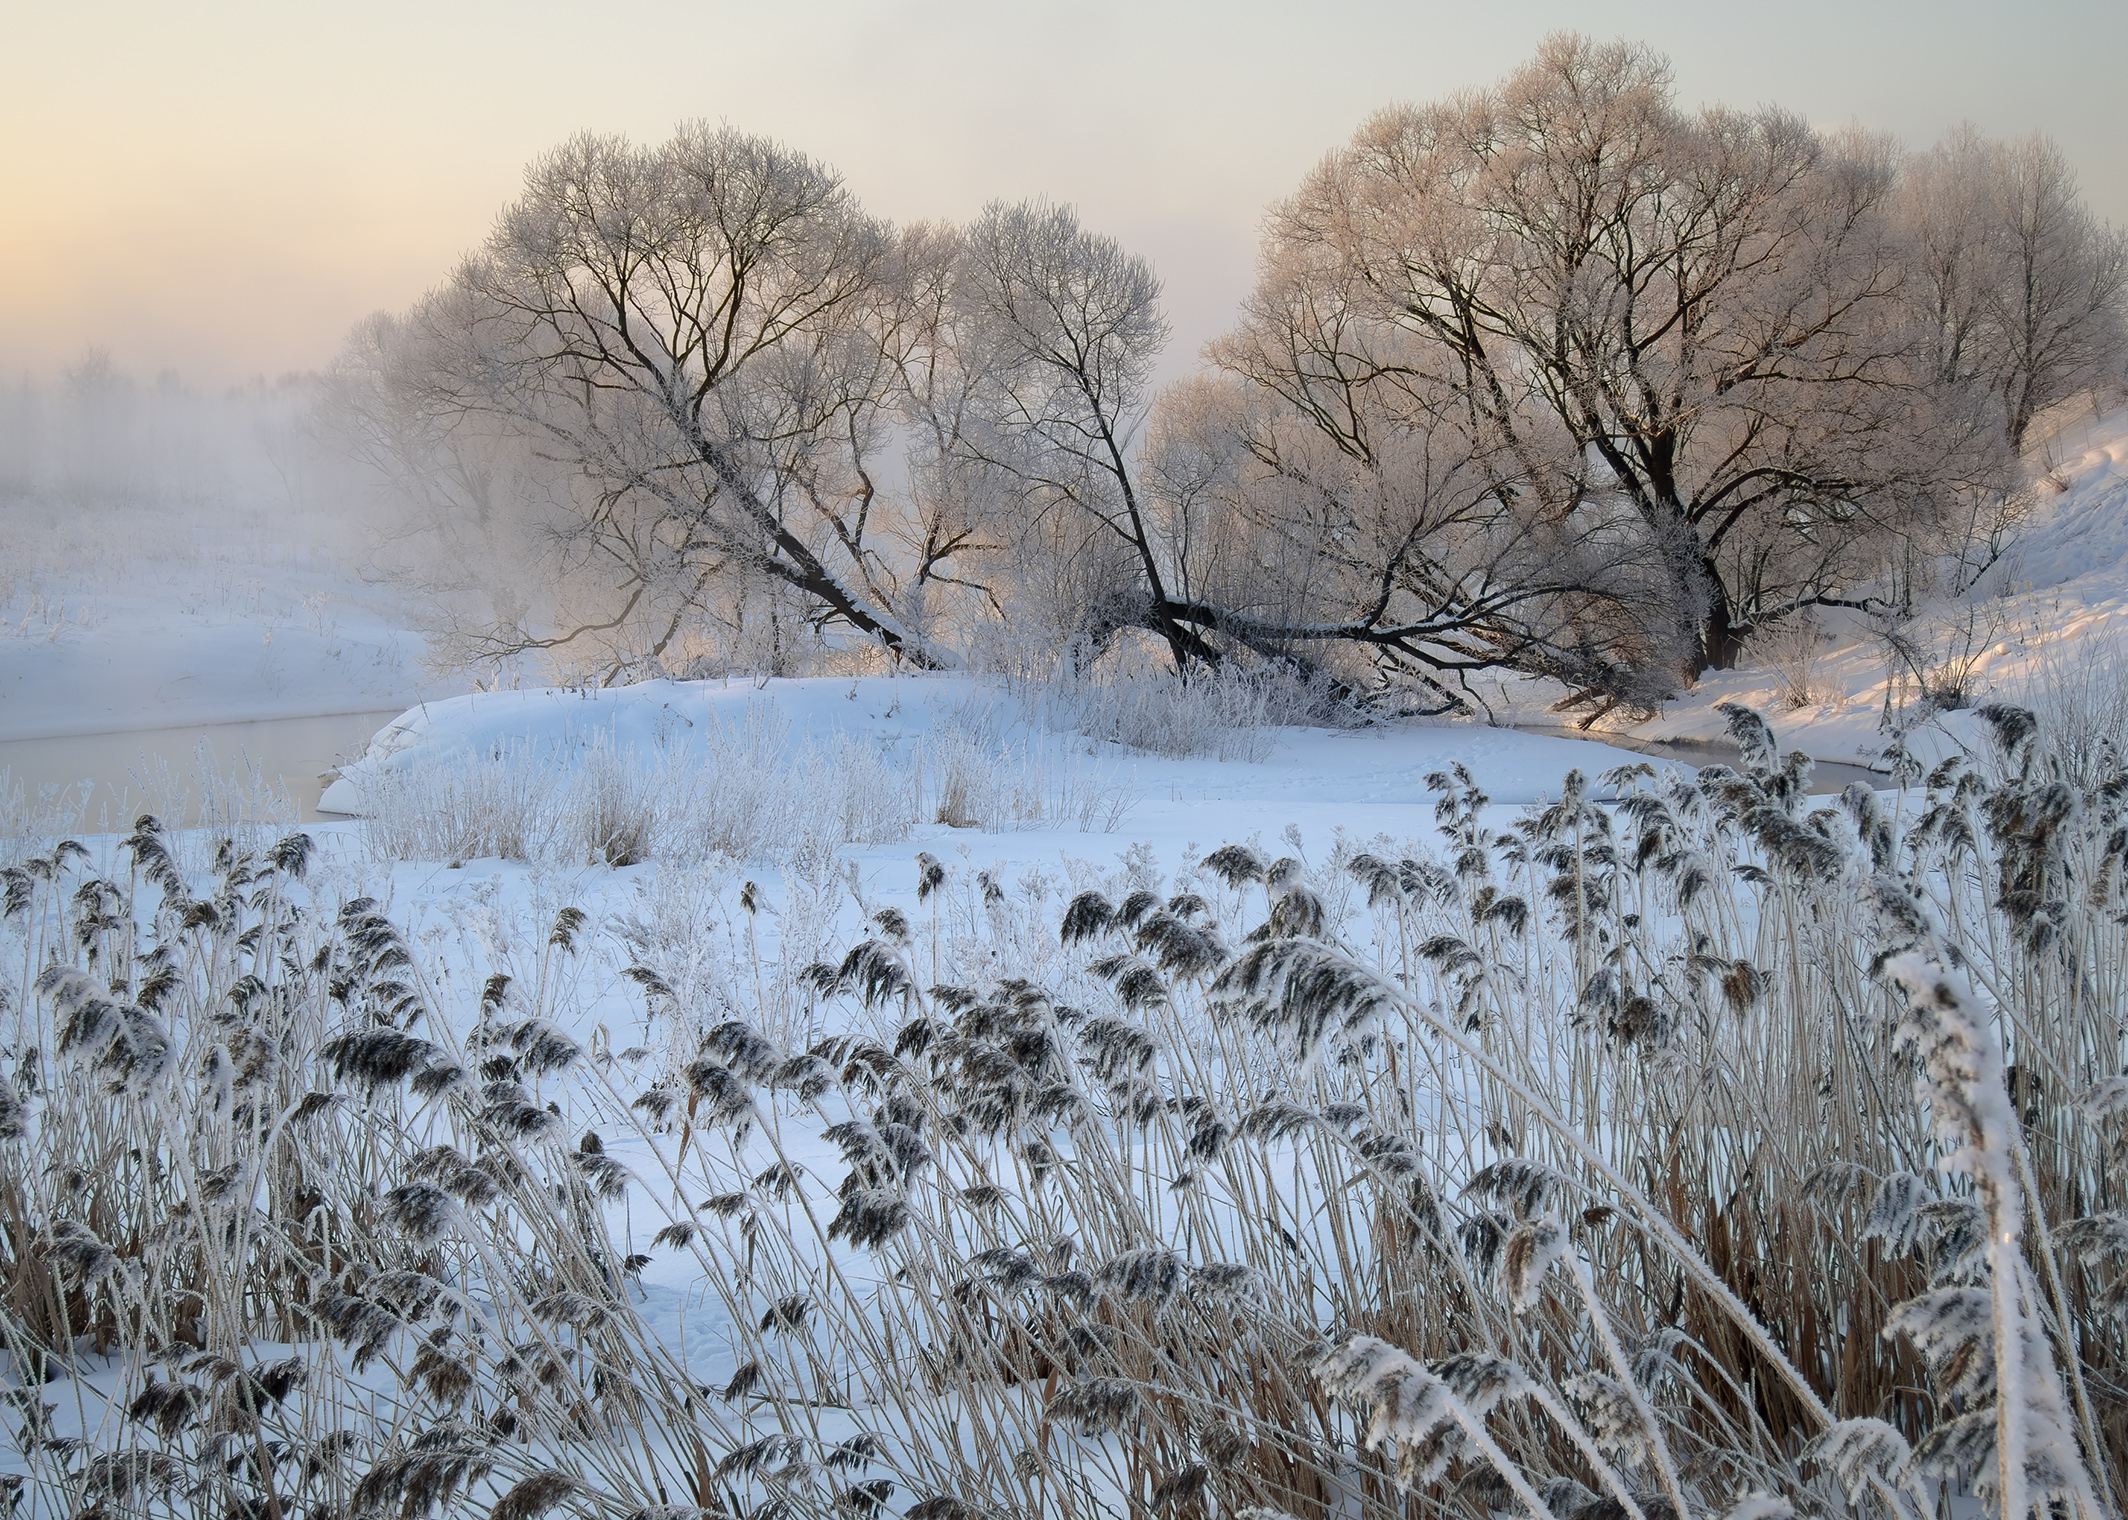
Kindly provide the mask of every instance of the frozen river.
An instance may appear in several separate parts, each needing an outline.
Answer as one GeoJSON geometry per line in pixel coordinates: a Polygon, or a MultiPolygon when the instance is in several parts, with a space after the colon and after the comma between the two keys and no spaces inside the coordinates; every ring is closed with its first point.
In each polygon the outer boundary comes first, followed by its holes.
{"type": "MultiPolygon", "coordinates": [[[[1593,741],[1647,755],[1652,758],[1672,760],[1696,767],[1719,764],[1742,770],[1741,749],[1729,740],[1650,740],[1611,732],[1528,725],[1518,727],[1518,731],[1564,738],[1593,741]]],[[[1856,782],[1874,790],[1893,786],[1890,774],[1851,763],[1815,760],[1809,790],[1812,795],[1834,795],[1856,782]]]]}

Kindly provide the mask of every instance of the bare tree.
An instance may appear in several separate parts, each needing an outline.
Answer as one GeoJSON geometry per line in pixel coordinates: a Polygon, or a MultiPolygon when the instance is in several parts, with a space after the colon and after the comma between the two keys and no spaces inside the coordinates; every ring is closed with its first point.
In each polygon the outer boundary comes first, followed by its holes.
{"type": "Polygon", "coordinates": [[[1373,397],[1349,397],[1345,423],[1369,439],[1364,455],[1340,446],[1321,426],[1257,387],[1231,380],[1179,387],[1162,397],[1148,448],[1147,477],[1170,542],[1179,587],[1174,614],[1199,631],[1267,655],[1343,670],[1346,684],[1360,687],[1363,668],[1379,699],[1426,712],[1477,704],[1469,676],[1501,668],[1548,675],[1605,700],[1651,703],[1664,693],[1678,631],[1660,577],[1649,575],[1637,528],[1626,516],[1560,484],[1578,468],[1570,448],[1525,434],[1512,449],[1441,395],[1432,414],[1415,418],[1416,397],[1406,390],[1398,423],[1380,416],[1373,397]]]}
{"type": "Polygon", "coordinates": [[[2128,240],[2092,216],[2077,194],[2074,177],[2057,145],[2038,133],[2008,145],[1986,139],[1968,124],[1907,166],[1903,204],[1920,273],[1918,289],[1934,337],[1939,375],[1946,383],[1972,386],[1991,401],[2009,448],[2020,451],[2032,420],[2048,408],[2112,377],[2128,344],[2128,240]]]}
{"type": "Polygon", "coordinates": [[[1284,398],[1355,459],[1374,457],[1381,426],[1425,426],[1398,397],[1449,391],[1501,470],[1500,500],[1547,496],[1552,516],[1607,498],[1631,507],[1648,554],[1695,627],[1690,668],[1733,660],[1748,623],[1826,598],[1871,564],[1871,542],[1987,468],[1957,407],[1941,407],[1902,293],[1901,243],[1886,207],[1896,179],[1889,149],[1868,140],[1827,140],[1779,111],[1681,113],[1670,102],[1667,64],[1645,49],[1560,35],[1493,91],[1444,104],[1383,111],[1272,215],[1264,285],[1222,362],[1284,398]],[[1558,468],[1560,437],[1597,469],[1558,468]]]}
{"type": "Polygon", "coordinates": [[[1012,560],[1022,518],[1010,508],[1018,493],[1016,480],[987,460],[988,420],[980,399],[992,367],[984,356],[985,336],[961,299],[960,265],[965,242],[959,227],[923,224],[904,233],[910,316],[894,333],[890,355],[897,371],[909,505],[903,544],[908,566],[901,602],[904,619],[920,621],[934,616],[938,601],[960,606],[977,619],[1006,617],[994,578],[1002,563],[1012,560]]]}
{"type": "Polygon", "coordinates": [[[1447,682],[1480,668],[1541,669],[1581,685],[1653,695],[1633,670],[1650,663],[1648,611],[1660,605],[1645,574],[1617,564],[1626,542],[1592,510],[1571,521],[1554,506],[1579,504],[1587,494],[1549,489],[1552,475],[1577,466],[1572,441],[1540,425],[1512,459],[1496,428],[1474,426],[1433,386],[1426,428],[1378,418],[1385,437],[1356,460],[1234,383],[1203,379],[1162,400],[1144,453],[1136,447],[1147,415],[1146,379],[1167,333],[1151,268],[1059,207],[995,205],[962,237],[949,337],[930,354],[926,396],[950,399],[950,421],[936,399],[920,408],[942,454],[1015,503],[991,534],[1019,563],[1001,574],[1015,586],[1015,608],[1061,598],[1059,638],[1093,651],[1124,626],[1161,637],[1180,671],[1238,654],[1316,667],[1342,648],[1417,677],[1433,710],[1465,702],[1447,682]],[[1544,472],[1533,476],[1531,451],[1545,451],[1544,472]]]}
{"type": "Polygon", "coordinates": [[[1148,402],[1148,377],[1169,335],[1152,266],[1108,237],[1084,230],[1069,207],[995,203],[963,235],[955,286],[967,410],[953,445],[960,458],[1011,484],[1053,552],[1067,551],[1087,565],[1108,567],[1081,632],[1098,644],[1116,627],[1142,624],[1164,638],[1180,671],[1207,652],[1174,615],[1148,508],[1136,483],[1132,455],[1148,402]],[[1081,541],[1088,531],[1122,554],[1130,580],[1115,580],[1116,556],[1081,541]]]}
{"type": "Polygon", "coordinates": [[[505,581],[449,634],[461,659],[545,651],[610,677],[663,665],[695,630],[723,627],[730,645],[765,615],[779,665],[787,622],[847,629],[919,664],[941,665],[984,624],[1034,623],[1043,646],[1095,651],[1124,627],[1158,636],[1179,670],[1232,657],[1296,662],[1423,688],[1435,707],[1467,700],[1470,673],[1499,666],[1547,674],[1600,701],[1654,701],[1675,677],[1733,661],[1751,627],[1856,595],[1888,565],[1984,539],[1959,582],[1999,549],[2012,452],[2038,411],[2100,378],[2121,353],[2128,266],[2121,239],[2084,213],[2059,154],[2041,140],[1999,149],[1967,133],[1917,164],[1862,134],[1826,136],[1780,110],[1680,112],[1663,59],[1644,48],[1559,35],[1490,91],[1376,114],[1268,217],[1260,280],[1238,329],[1209,350],[1216,372],[1152,398],[1149,377],[1168,333],[1151,267],[1059,206],[994,204],[969,227],[895,230],[865,215],[833,173],[771,142],[697,125],[652,148],[584,135],[538,161],[483,249],[411,312],[362,327],[332,379],[334,402],[359,450],[466,543],[532,537],[542,556],[538,598],[505,581]]]}
{"type": "Polygon", "coordinates": [[[733,578],[763,577],[794,589],[817,620],[837,621],[922,664],[945,656],[904,628],[893,608],[902,551],[876,476],[897,399],[896,333],[910,320],[924,252],[863,213],[836,177],[804,156],[732,130],[689,125],[655,148],[581,135],[532,165],[523,197],[503,214],[485,248],[389,333],[393,353],[349,356],[429,440],[495,427],[525,439],[550,470],[560,509],[546,516],[557,577],[579,592],[577,611],[544,633],[505,620],[488,629],[480,652],[490,657],[604,641],[617,675],[633,653],[654,662],[733,578]]]}
{"type": "Polygon", "coordinates": [[[543,586],[532,557],[543,524],[566,484],[533,453],[523,433],[491,417],[432,406],[415,336],[401,318],[380,311],[355,326],[341,355],[325,373],[320,409],[332,441],[359,466],[378,509],[362,515],[371,561],[383,574],[420,595],[430,641],[429,662],[443,670],[478,662],[490,647],[531,641],[530,625],[553,626],[558,609],[543,603],[564,598],[562,588],[543,586]]]}

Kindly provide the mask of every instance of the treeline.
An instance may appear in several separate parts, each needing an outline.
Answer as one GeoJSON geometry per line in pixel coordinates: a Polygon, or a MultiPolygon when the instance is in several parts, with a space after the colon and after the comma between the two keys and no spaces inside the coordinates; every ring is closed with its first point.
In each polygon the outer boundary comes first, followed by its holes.
{"type": "Polygon", "coordinates": [[[1258,287],[1196,376],[1154,394],[1149,378],[1168,335],[1151,266],[1058,206],[994,204],[970,225],[895,228],[867,214],[831,170],[773,142],[697,124],[652,147],[585,134],[539,159],[487,243],[411,310],[366,321],[329,378],[328,419],[435,536],[415,559],[455,602],[442,651],[460,663],[535,657],[606,680],[740,659],[785,670],[811,641],[864,639],[920,666],[1061,658],[1083,667],[1135,630],[1181,669],[1224,662],[1297,666],[1404,710],[1457,707],[1475,670],[1545,674],[1593,702],[1650,702],[1702,669],[1733,663],[1752,630],[1829,603],[1878,607],[1941,581],[1963,592],[1993,563],[2023,507],[2018,455],[2038,415],[2076,396],[2122,385],[2128,266],[2121,234],[2092,218],[2052,143],[1994,143],[1966,130],[1921,156],[1863,132],[1823,133],[1780,109],[1681,111],[1659,54],[1563,34],[1489,90],[1377,113],[1267,216],[1258,287]]]}

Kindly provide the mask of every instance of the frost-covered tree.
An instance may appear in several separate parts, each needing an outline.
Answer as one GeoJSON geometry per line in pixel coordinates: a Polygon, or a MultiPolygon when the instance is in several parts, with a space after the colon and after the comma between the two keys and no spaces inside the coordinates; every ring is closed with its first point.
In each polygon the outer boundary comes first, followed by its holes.
{"type": "Polygon", "coordinates": [[[957,237],[947,314],[920,388],[912,387],[909,405],[940,478],[958,482],[960,492],[1010,504],[991,515],[994,561],[1017,588],[1016,607],[1063,601],[1042,611],[1046,630],[1090,651],[1123,627],[1140,626],[1161,636],[1181,669],[1205,652],[1176,616],[1135,461],[1152,369],[1169,336],[1157,279],[1148,261],[1082,225],[1068,206],[995,203],[957,237]]]}
{"type": "Polygon", "coordinates": [[[974,641],[1094,655],[1124,628],[1153,635],[1179,670],[1229,659],[1298,663],[1438,709],[1469,702],[1471,673],[1502,668],[1552,677],[1595,702],[1652,702],[1700,670],[1733,662],[1752,630],[1826,602],[1880,606],[1951,551],[1961,590],[2002,549],[2013,458],[2036,413],[2119,370],[2128,266],[2121,239],[2084,212],[2060,155],[2041,139],[2002,148],[1966,134],[1919,162],[1862,133],[1826,135],[1779,109],[1680,111],[1658,54],[1561,34],[1489,91],[1379,112],[1268,215],[1259,282],[1236,330],[1210,347],[1212,371],[1154,398],[1149,381],[1168,332],[1152,267],[1060,206],[994,204],[969,226],[894,229],[866,214],[831,171],[774,143],[698,124],[653,147],[583,135],[539,160],[483,248],[413,310],[360,328],[333,378],[334,409],[359,451],[446,531],[424,551],[443,565],[494,563],[484,604],[446,629],[445,657],[461,663],[532,653],[602,677],[683,667],[698,633],[783,661],[786,628],[853,635],[921,665],[949,664],[974,641]]]}
{"type": "Polygon", "coordinates": [[[2093,216],[2078,195],[2073,174],[2056,143],[2038,134],[2008,144],[1990,141],[1967,124],[1906,168],[1902,211],[1914,243],[1915,296],[1933,335],[1939,375],[1947,384],[1970,387],[1988,400],[2010,448],[2019,450],[2036,415],[2116,374],[2128,337],[2128,240],[2093,216]]]}
{"type": "Polygon", "coordinates": [[[1167,333],[1151,268],[1059,207],[997,205],[966,233],[957,269],[959,395],[969,398],[956,435],[956,456],[1017,498],[1016,535],[1039,551],[1013,578],[1027,596],[1044,584],[1072,587],[1077,620],[1060,631],[1096,649],[1119,628],[1138,627],[1163,639],[1178,670],[1231,657],[1386,667],[1414,676],[1429,708],[1460,702],[1449,682],[1473,670],[1515,667],[1614,692],[1636,686],[1635,667],[1648,665],[1656,585],[1619,557],[1625,542],[1588,516],[1569,522],[1546,489],[1561,468],[1572,474],[1571,445],[1550,436],[1542,466],[1510,454],[1495,430],[1474,426],[1440,395],[1428,427],[1401,429],[1363,466],[1228,382],[1206,379],[1176,389],[1154,414],[1141,451],[1148,376],[1167,333]]]}
{"type": "Polygon", "coordinates": [[[836,176],[807,157],[727,128],[690,125],[655,147],[586,134],[538,160],[483,248],[402,319],[373,326],[343,364],[342,395],[375,400],[361,424],[388,455],[411,438],[415,467],[458,440],[495,432],[520,441],[543,466],[538,517],[555,578],[571,591],[550,627],[529,623],[506,610],[463,632],[466,655],[494,658],[534,649],[595,651],[613,672],[657,661],[717,597],[750,580],[787,587],[815,620],[838,622],[922,664],[944,657],[895,616],[895,596],[906,562],[877,478],[898,397],[897,341],[921,315],[923,246],[866,215],[836,176]]]}
{"type": "Polygon", "coordinates": [[[1497,500],[1534,503],[1563,528],[1624,509],[1636,521],[1641,554],[1690,628],[1689,667],[1729,662],[1750,624],[1822,598],[1871,568],[1873,540],[1971,486],[1994,464],[1969,412],[1937,388],[1904,299],[1903,239],[1891,210],[1897,163],[1882,142],[1825,136],[1780,110],[1681,112],[1672,101],[1667,63],[1643,47],[1558,35],[1498,86],[1481,94],[1380,112],[1271,214],[1261,283],[1242,329],[1218,351],[1226,368],[1277,398],[1350,459],[1373,470],[1392,441],[1454,416],[1498,477],[1497,500]]]}

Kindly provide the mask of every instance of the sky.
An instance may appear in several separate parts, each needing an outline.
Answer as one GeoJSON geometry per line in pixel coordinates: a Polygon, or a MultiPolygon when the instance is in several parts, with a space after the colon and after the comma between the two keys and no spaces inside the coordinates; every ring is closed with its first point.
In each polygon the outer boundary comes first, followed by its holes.
{"type": "Polygon", "coordinates": [[[584,128],[652,142],[692,117],[778,138],[838,168],[871,211],[897,221],[971,217],[991,198],[1049,197],[1154,261],[1176,334],[1163,373],[1186,373],[1201,343],[1229,326],[1251,281],[1260,215],[1376,107],[1490,84],[1559,28],[1647,42],[1670,56],[1681,104],[1783,105],[1826,127],[1858,122],[1924,145],[1964,120],[1997,137],[2043,131],[2060,142],[2096,212],[2128,225],[2128,116],[2118,78],[2128,59],[2128,5],[2116,0],[1793,1],[1777,6],[1712,6],[1701,0],[1265,3],[812,0],[803,6],[727,1],[377,0],[328,6],[306,0],[0,2],[0,378],[53,376],[95,344],[141,378],[172,368],[191,386],[216,387],[323,366],[366,312],[406,306],[479,242],[536,154],[584,128]]]}

